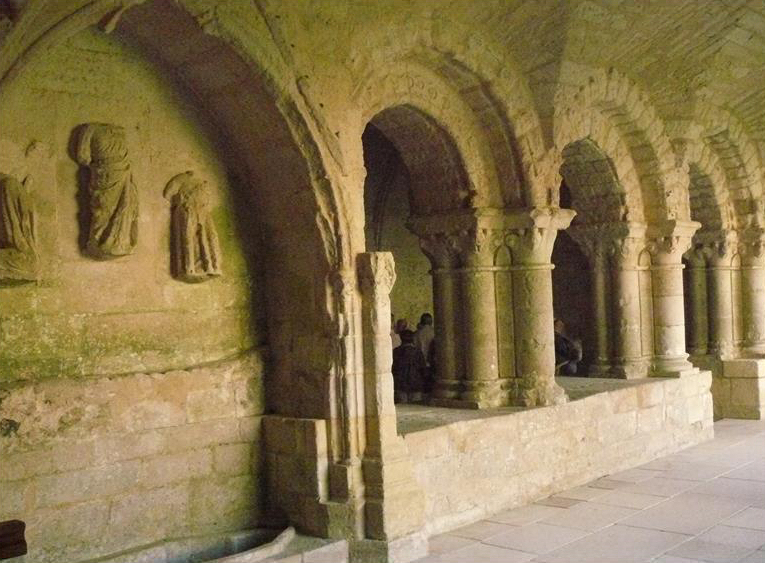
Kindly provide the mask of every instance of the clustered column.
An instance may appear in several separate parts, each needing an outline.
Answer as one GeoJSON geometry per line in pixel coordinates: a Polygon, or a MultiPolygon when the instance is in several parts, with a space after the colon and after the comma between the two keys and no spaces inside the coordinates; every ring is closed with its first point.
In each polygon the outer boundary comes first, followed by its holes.
{"type": "Polygon", "coordinates": [[[555,369],[550,255],[557,230],[567,227],[574,215],[573,211],[548,208],[527,211],[471,210],[449,216],[413,219],[408,226],[420,237],[422,247],[432,262],[437,378],[434,393],[435,404],[481,408],[510,404],[541,405],[565,401],[565,392],[553,381],[555,369]],[[514,309],[511,316],[500,309],[506,307],[514,309]]]}

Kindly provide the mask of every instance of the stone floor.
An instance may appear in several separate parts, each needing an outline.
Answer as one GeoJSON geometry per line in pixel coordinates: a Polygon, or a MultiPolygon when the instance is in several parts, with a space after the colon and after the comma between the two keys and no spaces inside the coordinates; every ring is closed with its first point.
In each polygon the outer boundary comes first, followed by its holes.
{"type": "Polygon", "coordinates": [[[471,525],[431,538],[429,557],[419,559],[420,563],[518,563],[530,561],[545,563],[619,563],[652,561],[656,563],[726,562],[765,563],[765,421],[726,420],[715,423],[715,439],[633,469],[610,475],[523,507],[505,511],[471,525]]]}

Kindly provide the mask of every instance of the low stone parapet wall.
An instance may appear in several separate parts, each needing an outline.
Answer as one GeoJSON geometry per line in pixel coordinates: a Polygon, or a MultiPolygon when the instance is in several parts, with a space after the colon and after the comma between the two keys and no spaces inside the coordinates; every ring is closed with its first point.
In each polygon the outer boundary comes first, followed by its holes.
{"type": "Polygon", "coordinates": [[[239,357],[209,365],[162,373],[147,373],[76,379],[51,379],[0,386],[0,520],[19,519],[27,522],[28,560],[37,563],[70,563],[103,556],[172,538],[251,528],[258,525],[262,509],[260,426],[263,410],[263,351],[253,351],[239,357]]]}
{"type": "Polygon", "coordinates": [[[486,416],[453,422],[406,434],[405,438],[415,470],[415,478],[425,492],[427,533],[434,534],[474,521],[501,510],[528,503],[608,474],[635,466],[709,439],[713,436],[712,397],[710,391],[712,376],[708,370],[669,379],[654,378],[628,381],[558,378],[573,398],[601,388],[605,390],[561,405],[516,411],[500,409],[486,416]]]}

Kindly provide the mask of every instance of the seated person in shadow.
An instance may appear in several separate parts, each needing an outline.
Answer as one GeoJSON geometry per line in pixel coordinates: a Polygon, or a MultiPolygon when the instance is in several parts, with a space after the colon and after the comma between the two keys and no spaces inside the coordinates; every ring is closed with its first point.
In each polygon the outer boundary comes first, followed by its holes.
{"type": "Polygon", "coordinates": [[[570,339],[565,333],[565,323],[559,319],[554,320],[554,337],[556,370],[559,375],[573,376],[577,374],[577,364],[582,360],[582,350],[581,343],[577,340],[570,339]]]}
{"type": "Polygon", "coordinates": [[[422,401],[423,397],[426,367],[426,362],[422,352],[415,342],[415,333],[410,330],[402,330],[399,334],[403,343],[393,350],[393,363],[392,370],[394,381],[395,403],[422,401]]]}

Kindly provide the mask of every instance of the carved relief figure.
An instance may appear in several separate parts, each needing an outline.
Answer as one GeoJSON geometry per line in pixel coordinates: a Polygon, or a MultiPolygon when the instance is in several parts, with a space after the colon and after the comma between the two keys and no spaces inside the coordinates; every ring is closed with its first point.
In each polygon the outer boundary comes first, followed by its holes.
{"type": "Polygon", "coordinates": [[[132,177],[126,144],[124,128],[112,124],[90,123],[81,128],[76,150],[76,159],[79,164],[89,169],[88,187],[89,197],[89,219],[88,236],[85,250],[91,256],[100,259],[109,259],[131,254],[136,246],[137,238],[138,194],[132,177]]]}
{"type": "Polygon", "coordinates": [[[221,275],[221,255],[218,237],[211,213],[211,200],[207,182],[194,177],[192,170],[174,176],[167,185],[162,195],[171,202],[171,262],[173,277],[189,282],[205,281],[208,277],[221,275]]]}
{"type": "Polygon", "coordinates": [[[35,231],[35,213],[31,199],[27,191],[27,180],[23,184],[13,177],[0,173],[0,284],[10,284],[38,280],[38,259],[36,250],[35,231]]]}

